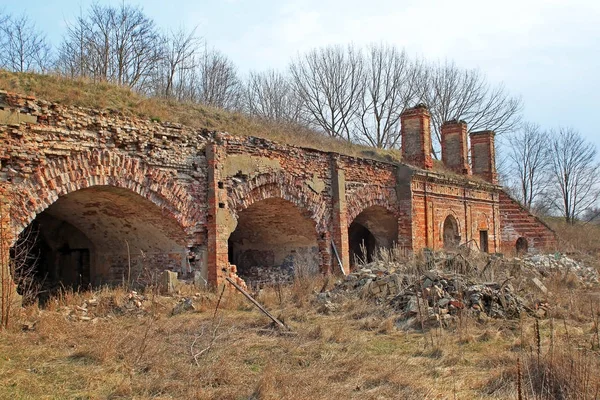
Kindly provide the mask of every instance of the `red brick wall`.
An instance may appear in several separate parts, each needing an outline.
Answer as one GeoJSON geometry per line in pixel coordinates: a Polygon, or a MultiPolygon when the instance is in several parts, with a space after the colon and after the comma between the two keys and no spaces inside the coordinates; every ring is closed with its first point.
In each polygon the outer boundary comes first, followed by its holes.
{"type": "Polygon", "coordinates": [[[515,200],[511,198],[508,194],[501,192],[499,205],[501,225],[501,245],[502,251],[510,254],[516,252],[516,243],[519,238],[524,238],[527,242],[529,250],[540,251],[553,249],[557,244],[554,232],[545,224],[540,220],[531,214],[515,200]]]}
{"type": "Polygon", "coordinates": [[[480,241],[479,230],[488,230],[488,238],[489,252],[496,252],[498,248],[498,235],[500,226],[498,218],[498,195],[494,189],[486,187],[470,187],[445,179],[440,176],[434,177],[418,176],[412,183],[413,246],[414,250],[429,248],[436,250],[444,248],[443,235],[443,225],[446,218],[451,214],[458,223],[460,243],[476,248],[480,248],[480,241]]]}
{"type": "MultiPolygon", "coordinates": [[[[0,112],[8,122],[0,125],[0,189],[16,194],[10,204],[15,210],[10,224],[20,230],[61,196],[90,186],[105,185],[129,189],[157,205],[165,216],[176,221],[184,229],[191,256],[205,251],[209,282],[217,284],[229,267],[227,239],[239,213],[256,202],[273,197],[282,198],[292,203],[314,224],[322,271],[337,271],[332,254],[331,241],[342,251],[342,259],[348,262],[348,227],[361,212],[372,206],[382,207],[398,220],[398,244],[407,250],[428,247],[439,249],[444,245],[441,230],[444,219],[451,214],[458,220],[462,241],[479,242],[479,230],[488,230],[490,252],[500,248],[500,228],[510,243],[508,231],[521,229],[510,212],[500,216],[498,187],[492,185],[470,182],[399,165],[275,143],[265,139],[217,134],[176,125],[132,118],[113,112],[68,107],[0,92],[0,112]],[[227,164],[236,157],[244,159],[250,171],[227,171],[227,164]],[[253,169],[254,162],[262,165],[253,169]]],[[[429,143],[429,117],[426,109],[418,107],[403,113],[403,134],[413,138],[404,141],[405,159],[422,168],[430,168],[429,143]]],[[[484,162],[477,171],[490,167],[484,162]]],[[[191,267],[200,268],[200,261],[191,267]]]]}
{"type": "Polygon", "coordinates": [[[448,121],[443,124],[441,128],[441,140],[442,160],[445,166],[454,172],[460,174],[470,174],[471,172],[470,166],[468,162],[467,151],[467,124],[463,121],[448,121]]]}

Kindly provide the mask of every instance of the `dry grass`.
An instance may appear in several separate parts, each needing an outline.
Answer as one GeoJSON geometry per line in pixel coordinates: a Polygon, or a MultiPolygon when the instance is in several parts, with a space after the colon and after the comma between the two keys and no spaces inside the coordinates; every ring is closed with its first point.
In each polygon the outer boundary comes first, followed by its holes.
{"type": "Polygon", "coordinates": [[[424,332],[404,332],[395,328],[395,315],[368,300],[350,297],[339,301],[337,311],[321,313],[314,294],[325,285],[321,278],[299,280],[288,287],[263,289],[258,296],[261,302],[293,330],[293,336],[275,331],[267,319],[235,292],[226,291],[214,316],[219,292],[202,292],[195,296],[196,310],[171,317],[171,310],[178,299],[149,294],[145,307],[148,312],[140,315],[119,314],[116,310],[125,302],[126,292],[120,288],[90,293],[66,293],[50,302],[44,311],[34,306],[21,310],[11,330],[0,333],[0,398],[99,398],[300,399],[358,398],[449,399],[517,398],[517,358],[521,359],[523,391],[530,398],[548,398],[549,377],[562,389],[573,368],[564,369],[574,364],[581,379],[568,379],[594,389],[598,382],[597,347],[597,312],[589,308],[594,295],[578,293],[575,298],[557,298],[553,319],[541,320],[537,337],[534,319],[479,322],[465,317],[458,326],[424,332]],[[65,315],[65,307],[73,308],[92,296],[98,298],[97,322],[70,321],[65,315]],[[36,322],[34,330],[21,331],[22,323],[36,322]],[[537,348],[541,350],[541,362],[537,363],[537,348]]]}
{"type": "Polygon", "coordinates": [[[127,115],[140,118],[178,123],[195,128],[205,128],[211,130],[228,132],[235,135],[259,137],[293,145],[392,162],[400,160],[399,151],[375,149],[331,138],[299,125],[275,123],[252,118],[242,114],[191,103],[185,103],[158,98],[147,97],[125,88],[103,82],[91,82],[80,79],[68,79],[54,75],[44,75],[29,73],[16,73],[0,70],[0,89],[27,95],[31,95],[45,100],[65,105],[96,109],[106,109],[115,110],[127,115]]]}
{"type": "Polygon", "coordinates": [[[563,219],[557,218],[549,218],[547,221],[557,234],[559,239],[559,248],[563,251],[569,253],[574,253],[580,256],[595,256],[600,254],[600,241],[597,240],[600,235],[600,225],[593,223],[577,223],[573,225],[565,223],[563,219]]]}

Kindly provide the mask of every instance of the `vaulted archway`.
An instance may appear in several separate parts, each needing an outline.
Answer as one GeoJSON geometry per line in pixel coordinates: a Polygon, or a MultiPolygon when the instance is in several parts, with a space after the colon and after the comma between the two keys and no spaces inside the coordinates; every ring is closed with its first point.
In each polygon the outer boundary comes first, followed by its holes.
{"type": "Polygon", "coordinates": [[[449,249],[456,248],[460,243],[461,239],[459,227],[458,223],[456,219],[453,215],[448,215],[444,221],[443,226],[442,232],[443,236],[443,244],[445,249],[449,249]]]}
{"type": "Polygon", "coordinates": [[[372,262],[379,248],[392,248],[397,241],[398,237],[398,220],[395,214],[389,210],[381,206],[376,206],[367,207],[354,218],[348,229],[348,235],[350,255],[350,261],[353,266],[359,261],[366,262],[372,262]]]}
{"type": "Polygon", "coordinates": [[[278,197],[270,197],[253,203],[247,207],[239,211],[237,225],[228,240],[229,262],[237,266],[237,274],[250,285],[255,285],[288,280],[295,276],[315,274],[319,272],[320,258],[316,227],[315,222],[293,203],[278,197]]]}
{"type": "Polygon", "coordinates": [[[188,259],[187,236],[181,225],[149,200],[128,189],[102,185],[78,190],[60,197],[46,209],[38,214],[13,247],[28,250],[28,267],[34,271],[35,277],[47,291],[60,287],[86,288],[99,285],[127,283],[131,285],[143,285],[156,282],[157,273],[165,269],[186,271],[188,259]]]}
{"type": "Polygon", "coordinates": [[[202,207],[175,178],[173,171],[156,168],[117,152],[103,151],[86,151],[64,158],[56,158],[34,170],[25,180],[16,183],[11,190],[11,208],[10,223],[15,234],[10,244],[13,254],[24,254],[19,249],[27,248],[27,264],[33,267],[37,279],[47,287],[85,287],[126,282],[133,284],[145,284],[156,279],[156,272],[165,269],[187,272],[191,271],[190,263],[201,262],[190,258],[195,250],[201,251],[201,239],[194,235],[205,221],[205,212],[202,207]]]}

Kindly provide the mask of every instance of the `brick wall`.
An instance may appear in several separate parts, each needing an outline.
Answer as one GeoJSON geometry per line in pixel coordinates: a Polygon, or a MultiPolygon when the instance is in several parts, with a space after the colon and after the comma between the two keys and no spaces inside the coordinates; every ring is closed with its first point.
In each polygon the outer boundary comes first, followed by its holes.
{"type": "MultiPolygon", "coordinates": [[[[395,242],[407,251],[430,247],[436,249],[443,248],[442,224],[449,214],[456,219],[462,242],[479,245],[479,231],[488,231],[489,251],[499,250],[501,224],[515,228],[511,214],[501,220],[499,210],[499,189],[493,185],[458,179],[423,170],[431,167],[428,112],[422,106],[403,112],[403,136],[404,156],[418,168],[280,144],[264,139],[189,129],[184,126],[138,119],[112,112],[69,107],[0,92],[0,192],[11,191],[11,231],[17,234],[42,214],[67,221],[92,242],[96,267],[104,280],[118,280],[130,262],[188,272],[201,271],[210,283],[217,284],[226,275],[235,276],[228,242],[242,215],[255,224],[257,237],[279,239],[266,235],[268,227],[260,218],[271,221],[289,240],[274,255],[288,263],[304,254],[315,254],[321,272],[340,271],[331,247],[333,241],[347,272],[349,264],[349,227],[357,221],[378,234],[382,242],[390,243],[390,229],[396,229],[395,242]],[[279,216],[277,207],[260,205],[287,204],[279,216]],[[132,246],[125,253],[123,242],[127,237],[132,246]],[[279,199],[287,203],[265,202],[270,199],[279,199]]],[[[235,236],[248,241],[239,248],[250,250],[251,232],[235,236]]],[[[265,254],[262,248],[255,254],[265,254]]]]}
{"type": "Polygon", "coordinates": [[[515,252],[519,238],[523,238],[527,244],[527,250],[532,251],[537,251],[552,250],[557,244],[554,232],[545,224],[540,220],[531,214],[518,202],[505,193],[501,191],[499,205],[501,225],[501,245],[502,251],[510,254],[515,252]]]}
{"type": "Polygon", "coordinates": [[[464,244],[474,248],[480,248],[480,231],[488,231],[489,252],[496,252],[499,248],[499,234],[500,222],[498,216],[498,189],[493,187],[474,183],[467,184],[457,182],[440,175],[421,175],[415,177],[412,182],[412,236],[414,250],[425,248],[437,250],[444,248],[443,228],[444,222],[448,216],[452,216],[458,223],[458,234],[460,238],[460,244],[464,244]]]}

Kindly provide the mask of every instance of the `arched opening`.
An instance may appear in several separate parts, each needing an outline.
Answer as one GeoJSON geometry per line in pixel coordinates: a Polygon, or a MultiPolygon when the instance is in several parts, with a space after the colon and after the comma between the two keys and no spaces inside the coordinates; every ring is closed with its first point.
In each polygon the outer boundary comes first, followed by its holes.
{"type": "Polygon", "coordinates": [[[516,246],[515,244],[517,255],[526,254],[528,251],[528,244],[527,239],[523,237],[519,237],[516,242],[516,246]]]}
{"type": "Polygon", "coordinates": [[[376,254],[378,248],[392,248],[398,237],[398,221],[395,215],[384,207],[378,206],[372,206],[362,211],[353,221],[349,227],[348,232],[351,266],[355,266],[359,261],[371,262],[376,254]]]}
{"type": "Polygon", "coordinates": [[[300,209],[292,203],[280,198],[270,198],[253,203],[247,208],[239,212],[237,227],[231,234],[228,241],[229,251],[229,263],[237,266],[237,274],[249,284],[254,286],[269,283],[287,281],[296,276],[314,274],[319,272],[319,253],[316,228],[313,220],[302,213],[300,209]]]}
{"type": "Polygon", "coordinates": [[[456,248],[460,243],[461,238],[459,232],[458,223],[453,215],[448,215],[445,220],[443,226],[443,243],[445,249],[449,249],[456,248]]]}
{"type": "Polygon", "coordinates": [[[176,220],[165,215],[157,205],[130,190],[109,186],[96,186],[72,192],[61,197],[44,211],[40,213],[22,233],[12,250],[13,256],[23,258],[16,261],[32,272],[43,293],[48,294],[61,287],[80,289],[106,284],[126,284],[138,286],[156,282],[157,272],[166,269],[185,271],[187,264],[186,234],[176,220]]]}

